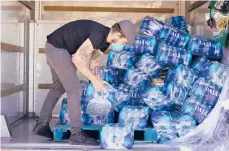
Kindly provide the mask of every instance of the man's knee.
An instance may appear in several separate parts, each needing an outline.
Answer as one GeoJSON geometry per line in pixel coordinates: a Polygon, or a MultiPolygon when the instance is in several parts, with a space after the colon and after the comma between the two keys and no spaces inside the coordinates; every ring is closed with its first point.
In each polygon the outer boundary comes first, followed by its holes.
{"type": "Polygon", "coordinates": [[[64,94],[65,92],[65,91],[64,87],[60,84],[56,85],[54,85],[52,86],[52,90],[57,94],[55,95],[60,95],[60,96],[64,94]]]}

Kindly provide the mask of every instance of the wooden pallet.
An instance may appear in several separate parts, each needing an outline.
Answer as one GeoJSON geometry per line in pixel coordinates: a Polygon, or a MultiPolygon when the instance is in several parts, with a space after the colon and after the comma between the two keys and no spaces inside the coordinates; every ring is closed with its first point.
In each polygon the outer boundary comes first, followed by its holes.
{"type": "MultiPolygon", "coordinates": [[[[135,142],[136,141],[152,142],[156,143],[158,138],[157,134],[154,128],[150,128],[151,127],[147,128],[141,129],[136,129],[134,133],[135,142]]],[[[58,123],[57,123],[53,130],[54,137],[54,141],[68,141],[70,134],[70,127],[67,125],[62,125],[58,123]]],[[[95,126],[91,126],[83,125],[82,129],[90,136],[96,139],[99,139],[100,141],[100,135],[102,128],[103,127],[95,126]]]]}

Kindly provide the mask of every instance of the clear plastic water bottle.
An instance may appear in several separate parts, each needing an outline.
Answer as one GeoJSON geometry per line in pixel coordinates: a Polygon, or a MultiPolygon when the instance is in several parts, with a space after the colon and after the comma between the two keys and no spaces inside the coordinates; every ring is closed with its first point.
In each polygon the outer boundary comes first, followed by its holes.
{"type": "Polygon", "coordinates": [[[196,71],[197,74],[199,74],[199,73],[205,65],[210,63],[210,61],[205,57],[203,56],[198,58],[192,63],[191,68],[195,71],[196,71]]]}

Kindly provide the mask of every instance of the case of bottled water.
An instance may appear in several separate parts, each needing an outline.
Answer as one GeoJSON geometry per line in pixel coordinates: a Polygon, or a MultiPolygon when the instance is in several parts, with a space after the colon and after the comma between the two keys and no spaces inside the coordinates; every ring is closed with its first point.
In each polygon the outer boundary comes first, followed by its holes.
{"type": "Polygon", "coordinates": [[[60,123],[63,125],[70,125],[70,122],[68,114],[67,101],[67,100],[65,97],[62,101],[62,103],[60,113],[60,123]]]}
{"type": "Polygon", "coordinates": [[[126,84],[132,87],[133,88],[142,87],[146,87],[148,86],[150,82],[150,78],[147,74],[140,70],[135,68],[130,68],[132,69],[128,69],[125,75],[123,80],[125,84],[126,84]]]}
{"type": "Polygon", "coordinates": [[[191,37],[190,36],[190,35],[180,31],[179,30],[166,25],[165,26],[164,24],[163,29],[159,34],[158,37],[160,40],[165,42],[166,44],[179,48],[187,49],[188,47],[189,42],[191,37]]]}
{"type": "Polygon", "coordinates": [[[165,24],[166,23],[173,26],[174,27],[180,30],[180,31],[188,33],[189,32],[188,30],[187,21],[185,17],[183,16],[173,16],[165,20],[165,24]]]}
{"type": "Polygon", "coordinates": [[[141,55],[147,53],[151,54],[151,55],[155,56],[157,52],[157,48],[158,42],[156,38],[157,37],[153,37],[142,35],[137,35],[135,39],[134,45],[132,46],[131,46],[128,44],[124,46],[124,50],[127,51],[133,52],[137,55],[141,55]]]}
{"type": "Polygon", "coordinates": [[[122,124],[118,123],[116,124],[107,124],[104,126],[103,127],[100,135],[101,135],[100,147],[103,149],[131,149],[134,144],[134,131],[131,124],[122,124]]]}
{"type": "Polygon", "coordinates": [[[159,142],[161,143],[162,141],[169,140],[176,138],[177,138],[177,134],[176,129],[172,120],[171,115],[169,112],[165,111],[155,112],[157,111],[151,111],[151,120],[152,124],[154,127],[159,136],[159,142]]]}
{"type": "Polygon", "coordinates": [[[157,56],[156,54],[157,60],[158,62],[162,62],[166,64],[167,65],[171,66],[175,66],[180,64],[189,65],[191,63],[192,57],[192,53],[189,51],[184,49],[171,46],[163,42],[161,42],[158,47],[157,56]]]}
{"type": "Polygon", "coordinates": [[[154,18],[147,16],[143,21],[140,28],[141,28],[140,30],[140,34],[141,34],[149,36],[157,36],[159,34],[163,27],[164,23],[158,20],[157,20],[154,18]]]}
{"type": "Polygon", "coordinates": [[[112,52],[111,50],[108,56],[107,65],[107,66],[120,69],[128,69],[133,66],[135,59],[136,58],[134,53],[133,52],[121,51],[116,51],[112,50],[112,52]]]}
{"type": "Polygon", "coordinates": [[[147,54],[142,55],[138,61],[135,65],[135,67],[141,70],[145,73],[149,75],[150,77],[154,78],[158,77],[164,66],[165,65],[161,62],[158,62],[155,57],[150,55],[151,54],[145,53],[147,54]]]}
{"type": "Polygon", "coordinates": [[[196,128],[196,122],[193,118],[192,116],[185,114],[183,114],[179,112],[172,112],[171,114],[173,122],[176,128],[176,130],[178,134],[179,138],[180,137],[186,134],[192,130],[196,128]]]}
{"type": "Polygon", "coordinates": [[[194,84],[192,87],[192,88],[189,93],[189,94],[198,98],[201,100],[205,101],[204,102],[212,107],[214,107],[216,103],[218,100],[221,90],[221,88],[220,88],[209,81],[206,80],[202,78],[199,78],[194,84]]]}
{"type": "Polygon", "coordinates": [[[199,76],[207,79],[208,80],[209,80],[215,84],[222,88],[223,87],[225,82],[228,75],[228,67],[227,67],[223,64],[220,63],[216,61],[211,61],[213,62],[206,63],[202,69],[200,70],[199,75],[199,76]]]}
{"type": "Polygon", "coordinates": [[[199,73],[205,65],[210,63],[210,61],[205,57],[204,56],[197,58],[191,65],[191,67],[198,75],[199,73]]]}
{"type": "Polygon", "coordinates": [[[185,114],[187,114],[191,116],[195,119],[196,123],[199,124],[205,119],[210,112],[212,108],[208,105],[207,105],[201,100],[195,97],[191,97],[187,98],[184,105],[182,106],[181,111],[185,114]]]}
{"type": "Polygon", "coordinates": [[[110,84],[115,86],[119,85],[122,81],[122,77],[124,76],[125,72],[125,70],[114,68],[110,67],[102,66],[99,70],[100,77],[104,80],[110,84]]]}
{"type": "Polygon", "coordinates": [[[90,85],[85,86],[81,98],[81,109],[82,119],[82,123],[86,125],[103,125],[107,123],[113,123],[114,121],[114,88],[110,86],[105,85],[105,91],[103,92],[96,92],[92,84],[88,84],[90,85]]]}
{"type": "Polygon", "coordinates": [[[221,59],[223,55],[223,45],[220,43],[216,41],[212,40],[197,36],[192,36],[189,44],[188,48],[193,54],[197,55],[201,55],[206,56],[210,58],[217,59],[221,59]]]}
{"type": "Polygon", "coordinates": [[[144,92],[142,94],[142,98],[145,103],[153,110],[165,110],[163,109],[171,106],[175,103],[174,102],[165,96],[162,92],[159,87],[155,86],[149,88],[144,92]]]}
{"type": "Polygon", "coordinates": [[[179,85],[174,82],[170,82],[164,85],[163,86],[161,89],[162,91],[167,97],[168,98],[177,105],[182,106],[184,104],[184,100],[187,98],[188,94],[187,90],[183,87],[180,85],[179,85]]]}
{"type": "Polygon", "coordinates": [[[139,128],[141,129],[146,127],[147,125],[148,120],[150,112],[150,111],[149,107],[137,106],[125,106],[121,111],[119,114],[119,123],[127,124],[130,123],[132,124],[134,129],[139,128]]]}

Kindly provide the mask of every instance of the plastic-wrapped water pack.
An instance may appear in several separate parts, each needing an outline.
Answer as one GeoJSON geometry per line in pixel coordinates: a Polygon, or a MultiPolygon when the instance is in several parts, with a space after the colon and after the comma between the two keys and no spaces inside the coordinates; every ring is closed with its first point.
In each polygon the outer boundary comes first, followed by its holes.
{"type": "Polygon", "coordinates": [[[223,45],[216,41],[197,36],[192,36],[190,41],[188,49],[194,54],[197,55],[201,55],[206,56],[210,58],[217,59],[221,59],[223,55],[223,45]]]}
{"type": "Polygon", "coordinates": [[[68,115],[67,100],[65,97],[62,101],[62,103],[60,113],[60,123],[63,125],[70,125],[70,120],[68,115]]]}
{"type": "Polygon", "coordinates": [[[140,34],[146,35],[149,36],[157,36],[162,29],[163,27],[164,22],[163,24],[162,22],[151,17],[147,16],[146,19],[145,17],[141,25],[140,34]]]}
{"type": "Polygon", "coordinates": [[[103,149],[131,149],[134,144],[134,131],[132,128],[131,124],[123,124],[117,123],[119,124],[107,124],[104,126],[103,127],[101,133],[101,140],[100,147],[103,149]]]}
{"type": "Polygon", "coordinates": [[[133,52],[121,51],[116,51],[112,50],[112,52],[111,50],[108,56],[107,65],[107,66],[120,69],[128,69],[133,66],[135,59],[135,54],[133,52]]]}
{"type": "Polygon", "coordinates": [[[112,85],[116,85],[115,86],[120,84],[122,80],[123,75],[124,77],[125,72],[124,70],[115,68],[102,66],[99,71],[100,77],[107,82],[112,85]]]}
{"type": "Polygon", "coordinates": [[[168,82],[173,81],[178,84],[183,86],[184,87],[188,90],[190,89],[194,81],[196,80],[197,76],[195,72],[195,71],[190,68],[189,68],[186,66],[182,65],[178,65],[175,69],[173,67],[172,69],[167,72],[169,72],[166,76],[165,83],[168,82]]]}
{"type": "Polygon", "coordinates": [[[152,87],[151,87],[144,92],[142,94],[142,98],[145,103],[153,110],[163,110],[165,108],[172,106],[174,102],[171,101],[173,100],[168,99],[161,91],[159,87],[155,86],[154,86],[152,87]]]}
{"type": "Polygon", "coordinates": [[[191,64],[191,68],[198,74],[206,64],[209,64],[211,62],[205,57],[203,56],[198,58],[191,64]]]}
{"type": "Polygon", "coordinates": [[[141,70],[145,73],[149,75],[150,77],[154,78],[158,77],[158,76],[163,68],[164,66],[165,65],[161,62],[158,62],[155,57],[152,56],[148,54],[144,54],[144,56],[143,54],[135,65],[135,67],[141,70]]]}
{"type": "Polygon", "coordinates": [[[158,62],[162,62],[166,64],[167,65],[171,66],[175,66],[180,64],[189,65],[191,63],[192,57],[192,53],[189,51],[184,49],[171,46],[162,42],[161,42],[158,47],[157,56],[156,55],[157,59],[158,62]]]}
{"type": "Polygon", "coordinates": [[[115,100],[114,102],[115,106],[115,110],[117,111],[121,111],[124,106],[128,105],[131,99],[131,94],[133,93],[133,89],[129,86],[122,84],[120,84],[116,89],[115,94],[114,92],[115,96],[115,100]]]}
{"type": "Polygon", "coordinates": [[[127,123],[132,124],[134,129],[139,128],[141,129],[146,127],[147,125],[148,120],[150,112],[150,111],[149,107],[137,106],[125,106],[121,111],[119,114],[119,123],[127,124],[129,124],[127,123]]]}
{"type": "Polygon", "coordinates": [[[210,62],[204,65],[204,66],[199,73],[199,76],[202,77],[203,77],[209,80],[220,87],[224,87],[223,86],[226,80],[228,73],[228,69],[225,65],[220,63],[216,61],[211,61],[213,62],[210,62]]]}
{"type": "Polygon", "coordinates": [[[182,106],[184,104],[184,100],[187,98],[188,94],[187,90],[183,87],[182,86],[177,84],[173,82],[171,82],[166,84],[162,87],[161,91],[162,89],[162,91],[167,97],[168,98],[177,105],[182,106]]]}
{"type": "Polygon", "coordinates": [[[149,85],[150,81],[150,77],[147,74],[140,70],[135,68],[130,68],[132,69],[128,69],[125,75],[123,80],[125,84],[126,84],[132,87],[133,88],[141,87],[145,87],[149,85]]]}
{"type": "Polygon", "coordinates": [[[197,80],[194,84],[192,88],[189,93],[189,94],[194,96],[200,99],[201,100],[202,100],[207,104],[213,107],[214,107],[216,103],[218,100],[221,90],[221,88],[220,88],[209,81],[206,80],[202,78],[201,78],[197,80]]]}
{"type": "Polygon", "coordinates": [[[191,116],[195,119],[196,123],[199,124],[205,119],[210,112],[212,108],[208,105],[206,104],[201,100],[195,97],[191,97],[187,98],[184,105],[182,106],[181,111],[185,114],[187,114],[191,116]]]}
{"type": "Polygon", "coordinates": [[[186,18],[183,16],[173,16],[165,20],[165,24],[166,23],[173,26],[174,27],[182,31],[187,33],[189,32],[188,29],[186,18]]]}
{"type": "Polygon", "coordinates": [[[148,53],[155,56],[156,55],[158,42],[156,38],[155,37],[151,37],[143,35],[138,35],[137,37],[136,35],[135,41],[133,46],[131,46],[128,44],[124,46],[124,50],[127,51],[133,52],[137,55],[141,55],[145,53],[148,53]]]}
{"type": "Polygon", "coordinates": [[[179,112],[172,112],[171,115],[173,120],[174,126],[175,124],[176,130],[177,132],[179,137],[180,137],[186,134],[192,130],[196,128],[196,122],[193,118],[192,116],[185,114],[183,114],[179,112]]]}
{"type": "Polygon", "coordinates": [[[159,39],[163,41],[167,44],[175,47],[186,49],[188,46],[190,39],[190,35],[182,32],[177,29],[164,25],[163,28],[163,29],[158,36],[159,39]]]}
{"type": "Polygon", "coordinates": [[[97,125],[103,125],[107,123],[111,123],[114,122],[114,89],[110,86],[105,85],[105,91],[103,92],[96,92],[92,84],[88,84],[90,85],[85,86],[81,98],[81,107],[82,119],[82,123],[86,125],[92,125],[90,124],[97,125]]]}
{"type": "Polygon", "coordinates": [[[173,139],[177,137],[177,134],[176,129],[172,120],[170,113],[166,111],[154,112],[156,111],[151,111],[151,119],[152,125],[153,125],[155,129],[158,134],[159,138],[159,143],[163,143],[162,140],[169,140],[173,139]]]}

